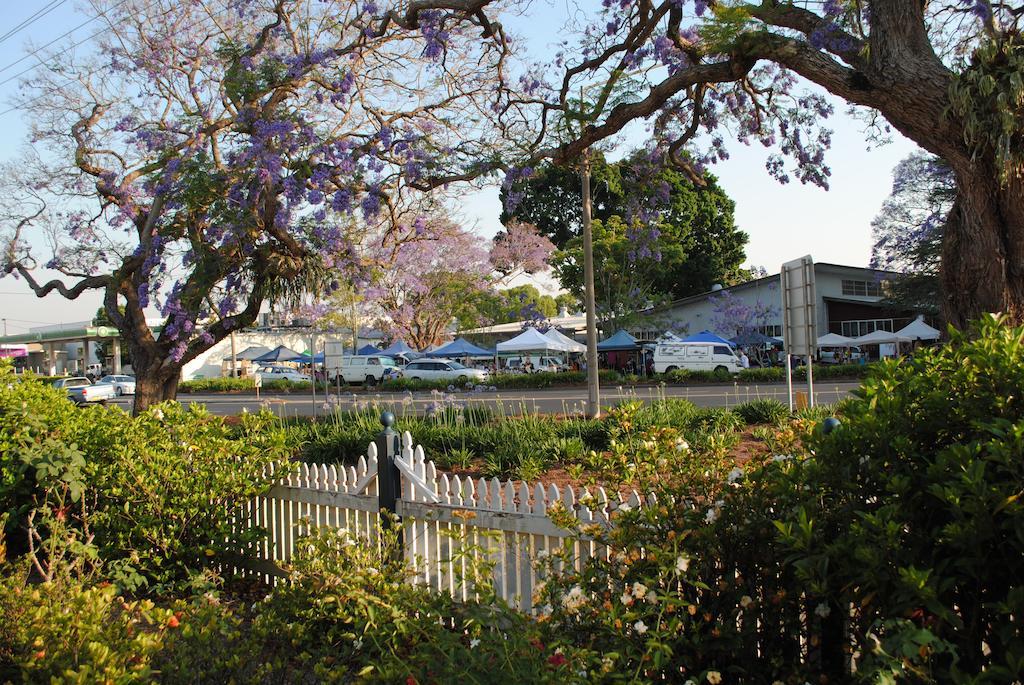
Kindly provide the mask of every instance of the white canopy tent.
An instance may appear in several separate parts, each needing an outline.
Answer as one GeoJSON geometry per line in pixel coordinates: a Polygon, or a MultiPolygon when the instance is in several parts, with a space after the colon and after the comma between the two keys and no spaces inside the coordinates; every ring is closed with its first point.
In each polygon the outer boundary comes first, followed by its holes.
{"type": "Polygon", "coordinates": [[[903,328],[896,332],[896,335],[902,336],[912,340],[938,340],[941,336],[941,332],[925,323],[922,316],[919,315],[915,320],[903,328]]]}
{"type": "Polygon", "coordinates": [[[822,336],[817,339],[817,347],[851,347],[854,343],[853,339],[848,337],[833,333],[829,333],[822,336]]]}
{"type": "Polygon", "coordinates": [[[883,330],[877,330],[873,332],[859,337],[852,340],[852,345],[877,345],[899,343],[908,343],[912,340],[905,336],[895,333],[883,330]]]}
{"type": "Polygon", "coordinates": [[[557,328],[551,328],[543,335],[556,342],[560,342],[566,346],[566,351],[574,353],[579,353],[586,352],[587,346],[561,333],[557,328]]]}
{"type": "Polygon", "coordinates": [[[534,328],[528,328],[519,335],[507,341],[496,344],[496,351],[499,353],[532,352],[565,352],[569,350],[565,344],[554,340],[542,334],[534,328]]]}

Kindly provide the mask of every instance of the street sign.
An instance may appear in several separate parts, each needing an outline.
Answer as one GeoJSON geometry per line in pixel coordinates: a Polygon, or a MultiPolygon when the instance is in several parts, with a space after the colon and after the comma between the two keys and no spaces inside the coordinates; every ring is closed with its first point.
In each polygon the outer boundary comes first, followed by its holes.
{"type": "Polygon", "coordinates": [[[813,379],[813,358],[817,346],[815,277],[812,257],[809,255],[783,264],[780,273],[783,314],[783,330],[787,384],[790,410],[794,410],[801,402],[800,393],[794,399],[792,380],[792,360],[793,356],[805,358],[807,386],[808,391],[804,401],[806,406],[814,406],[813,379]]]}
{"type": "Polygon", "coordinates": [[[782,265],[781,274],[781,285],[783,316],[783,335],[786,353],[803,357],[812,356],[815,352],[817,338],[816,331],[816,301],[813,259],[809,255],[782,265]]]}

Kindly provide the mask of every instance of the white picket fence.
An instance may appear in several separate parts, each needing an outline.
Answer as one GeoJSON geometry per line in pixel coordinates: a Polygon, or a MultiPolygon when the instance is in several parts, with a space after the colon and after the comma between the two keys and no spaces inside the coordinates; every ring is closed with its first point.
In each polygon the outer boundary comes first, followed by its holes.
{"type": "MultiPolygon", "coordinates": [[[[405,558],[413,570],[413,582],[467,600],[474,592],[474,584],[467,581],[476,560],[493,566],[493,583],[498,596],[525,611],[533,611],[533,592],[541,578],[535,562],[571,544],[569,559],[578,570],[591,557],[606,557],[608,550],[588,537],[577,535],[554,524],[547,514],[558,501],[583,525],[610,525],[613,512],[624,505],[641,506],[641,497],[635,492],[610,498],[603,489],[577,492],[573,489],[479,478],[462,478],[440,473],[406,431],[395,462],[401,473],[401,496],[395,507],[404,525],[405,558]]],[[[247,551],[253,563],[246,566],[271,580],[279,571],[277,564],[291,560],[298,540],[313,526],[342,528],[373,540],[380,526],[377,446],[372,443],[354,467],[302,464],[242,512],[241,524],[266,528],[269,536],[258,548],[247,551]]]]}

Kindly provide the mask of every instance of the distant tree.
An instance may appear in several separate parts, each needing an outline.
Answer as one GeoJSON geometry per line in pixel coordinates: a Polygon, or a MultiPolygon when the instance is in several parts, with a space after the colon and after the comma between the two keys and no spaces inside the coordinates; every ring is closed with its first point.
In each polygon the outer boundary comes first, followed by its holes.
{"type": "MultiPolygon", "coordinates": [[[[102,340],[96,343],[96,353],[99,359],[104,362],[109,357],[113,356],[113,344],[106,340],[102,340]]],[[[114,324],[106,312],[105,308],[100,307],[97,312],[92,322],[94,326],[105,326],[114,327],[114,324]]],[[[126,366],[130,364],[130,351],[129,346],[122,341],[120,346],[121,366],[126,366]]]]}
{"type": "MultiPolygon", "coordinates": [[[[730,285],[744,280],[742,266],[748,236],[734,225],[734,203],[709,175],[704,186],[696,185],[685,174],[666,165],[658,156],[639,151],[618,162],[610,163],[596,153],[592,166],[593,219],[607,223],[613,216],[632,226],[630,239],[635,245],[634,252],[641,257],[659,255],[660,267],[651,273],[650,291],[674,299],[708,291],[713,284],[730,285]]],[[[581,204],[579,175],[575,171],[551,164],[541,164],[532,176],[503,189],[503,199],[516,194],[514,206],[501,216],[507,220],[511,215],[534,224],[562,250],[579,237],[581,204]]],[[[562,281],[563,287],[573,292],[579,291],[575,282],[562,281]]]]}
{"type": "MultiPolygon", "coordinates": [[[[605,221],[598,219],[592,222],[595,281],[595,294],[598,318],[609,329],[626,327],[644,317],[638,312],[666,300],[666,294],[656,289],[663,264],[660,254],[645,246],[638,246],[636,238],[643,230],[635,223],[629,226],[620,216],[614,215],[605,221]]],[[[570,240],[563,249],[557,252],[552,260],[555,273],[564,287],[578,300],[583,299],[583,251],[582,238],[577,237],[570,240]]]]}
{"type": "MultiPolygon", "coordinates": [[[[713,304],[711,325],[714,332],[727,338],[732,338],[757,332],[774,321],[779,313],[779,307],[772,303],[763,301],[759,298],[750,303],[727,289],[709,296],[709,301],[713,304]]],[[[774,284],[768,287],[775,290],[774,284]]]]}
{"type": "Polygon", "coordinates": [[[554,244],[546,237],[540,234],[536,226],[518,221],[509,221],[504,231],[498,233],[493,240],[490,252],[490,262],[502,281],[507,283],[522,275],[534,275],[549,269],[548,262],[554,249],[554,244]]]}
{"type": "Polygon", "coordinates": [[[561,293],[555,297],[556,308],[560,311],[563,309],[570,313],[575,313],[580,311],[581,303],[577,297],[570,293],[561,293]]]}
{"type": "Polygon", "coordinates": [[[435,217],[421,227],[421,237],[384,248],[385,255],[378,258],[380,264],[372,283],[364,292],[369,304],[377,309],[376,324],[394,339],[401,339],[418,350],[443,342],[450,323],[472,315],[481,294],[490,290],[491,266],[481,238],[444,217],[435,217]]]}
{"type": "Polygon", "coordinates": [[[942,308],[940,270],[944,229],[956,198],[956,183],[951,167],[934,155],[918,152],[902,160],[894,169],[892,191],[872,223],[874,243],[872,251],[871,267],[902,272],[901,276],[890,282],[885,301],[896,309],[920,311],[939,316],[942,308]]]}

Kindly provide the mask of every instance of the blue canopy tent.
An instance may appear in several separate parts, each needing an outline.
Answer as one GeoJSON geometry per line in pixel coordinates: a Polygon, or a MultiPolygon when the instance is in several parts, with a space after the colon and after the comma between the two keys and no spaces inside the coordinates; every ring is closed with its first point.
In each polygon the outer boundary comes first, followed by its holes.
{"type": "Polygon", "coordinates": [[[373,345],[368,344],[358,349],[356,353],[357,355],[364,356],[378,354],[381,352],[380,349],[373,345]]]}
{"type": "Polygon", "coordinates": [[[705,330],[683,339],[681,342],[718,344],[726,345],[730,347],[735,347],[736,343],[730,341],[707,330],[705,330]]]}
{"type": "Polygon", "coordinates": [[[266,363],[281,362],[301,360],[303,355],[290,349],[282,345],[252,360],[259,363],[266,363]]]}
{"type": "Polygon", "coordinates": [[[624,330],[619,330],[613,335],[603,341],[598,343],[597,348],[598,352],[634,351],[641,349],[641,346],[634,337],[624,330]]]}
{"type": "Polygon", "coordinates": [[[481,348],[473,344],[464,338],[460,338],[448,344],[426,353],[427,357],[451,357],[455,358],[466,357],[474,357],[493,356],[495,351],[481,348]]]}
{"type": "Polygon", "coordinates": [[[415,350],[403,341],[400,340],[395,342],[390,346],[379,353],[383,355],[392,356],[401,355],[410,359],[422,356],[422,353],[415,350]]]}
{"type": "Polygon", "coordinates": [[[325,356],[323,352],[318,353],[311,358],[307,351],[301,355],[301,359],[299,360],[303,363],[324,363],[325,356]]]}

